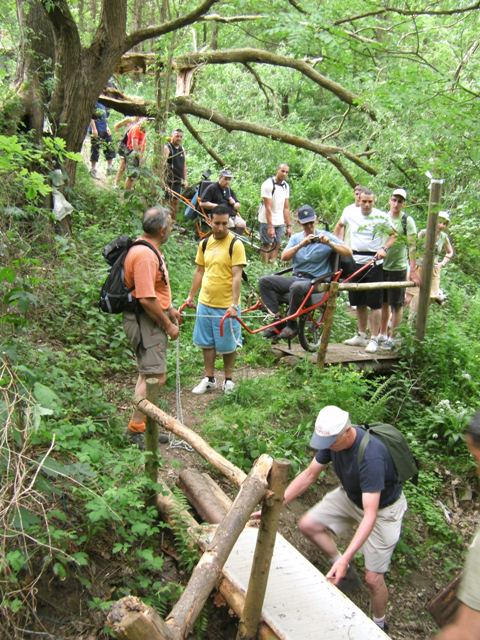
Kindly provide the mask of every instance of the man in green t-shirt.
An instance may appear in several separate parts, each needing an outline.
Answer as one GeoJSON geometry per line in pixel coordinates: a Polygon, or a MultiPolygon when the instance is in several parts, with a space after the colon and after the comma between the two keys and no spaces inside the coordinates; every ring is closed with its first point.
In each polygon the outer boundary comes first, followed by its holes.
{"type": "MultiPolygon", "coordinates": [[[[402,210],[406,202],[407,192],[400,188],[393,191],[390,201],[390,208],[388,216],[388,221],[395,233],[396,239],[387,252],[383,265],[384,281],[396,282],[407,280],[407,267],[410,266],[410,276],[413,281],[417,276],[415,272],[416,262],[416,256],[415,252],[417,232],[415,222],[411,216],[407,216],[402,210]]],[[[395,332],[402,319],[405,300],[405,289],[401,289],[385,289],[384,292],[380,333],[378,341],[380,346],[385,349],[395,349],[395,332]],[[391,330],[390,338],[388,334],[389,325],[391,330]]]]}
{"type": "MultiPolygon", "coordinates": [[[[453,623],[444,628],[439,634],[435,636],[435,640],[474,640],[480,638],[480,527],[476,533],[469,549],[460,586],[457,595],[460,605],[453,623]]],[[[477,464],[477,472],[480,476],[480,411],[478,411],[471,420],[466,432],[466,443],[477,464]]]]}

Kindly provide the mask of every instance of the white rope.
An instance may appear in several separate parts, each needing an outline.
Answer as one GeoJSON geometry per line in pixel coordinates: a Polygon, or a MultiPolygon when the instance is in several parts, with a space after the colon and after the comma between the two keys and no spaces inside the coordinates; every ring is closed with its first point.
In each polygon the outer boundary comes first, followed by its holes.
{"type": "MultiPolygon", "coordinates": [[[[183,411],[181,401],[181,391],[180,368],[180,333],[176,341],[176,417],[179,422],[183,424],[183,411]]],[[[195,450],[184,440],[176,439],[171,431],[169,434],[169,448],[180,448],[192,452],[195,450]]]]}

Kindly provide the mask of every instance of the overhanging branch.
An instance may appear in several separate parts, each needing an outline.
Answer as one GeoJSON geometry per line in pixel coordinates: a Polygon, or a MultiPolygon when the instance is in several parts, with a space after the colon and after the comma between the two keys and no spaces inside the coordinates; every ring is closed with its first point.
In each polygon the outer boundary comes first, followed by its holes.
{"type": "Polygon", "coordinates": [[[146,40],[166,34],[192,24],[197,21],[208,11],[210,7],[217,3],[220,0],[203,0],[199,6],[191,12],[180,17],[157,26],[153,26],[138,30],[126,37],[123,50],[125,52],[131,49],[138,44],[146,40]]]}
{"type": "Polygon", "coordinates": [[[340,155],[346,158],[370,175],[377,175],[377,169],[356,155],[341,147],[324,145],[293,134],[263,126],[259,124],[232,119],[212,110],[196,104],[184,97],[177,97],[171,105],[177,115],[185,114],[194,115],[200,118],[213,122],[228,131],[238,130],[275,140],[300,148],[311,151],[327,159],[340,155]]]}
{"type": "Polygon", "coordinates": [[[339,84],[316,71],[311,65],[303,61],[258,49],[248,48],[243,49],[221,50],[190,53],[175,60],[173,65],[178,69],[185,67],[189,68],[204,64],[211,64],[250,63],[254,62],[292,68],[300,72],[318,85],[334,94],[341,100],[366,112],[372,120],[376,120],[375,112],[362,103],[362,98],[339,84]]]}

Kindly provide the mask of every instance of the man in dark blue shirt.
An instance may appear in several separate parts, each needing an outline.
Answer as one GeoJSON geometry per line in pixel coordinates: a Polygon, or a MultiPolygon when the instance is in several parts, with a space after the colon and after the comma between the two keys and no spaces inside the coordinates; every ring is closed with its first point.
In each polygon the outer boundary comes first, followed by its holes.
{"type": "Polygon", "coordinates": [[[91,163],[91,176],[95,178],[99,177],[97,171],[97,164],[99,159],[100,149],[102,149],[107,163],[107,175],[114,174],[113,164],[113,160],[116,156],[113,144],[111,133],[108,124],[108,111],[104,104],[97,101],[95,105],[94,113],[90,122],[91,144],[91,153],[90,157],[91,163]]]}
{"type": "Polygon", "coordinates": [[[315,482],[330,461],[341,483],[338,488],[326,494],[322,501],[309,510],[300,520],[299,529],[308,537],[331,559],[332,566],[326,577],[338,586],[345,577],[355,554],[361,550],[365,559],[365,581],[370,593],[374,621],[380,628],[385,628],[385,612],[388,599],[388,592],[384,577],[389,565],[392,554],[400,536],[402,521],[407,505],[390,452],[380,440],[372,435],[359,464],[358,455],[360,443],[365,434],[364,430],[351,424],[349,414],[336,406],[325,406],[318,415],[310,444],[317,452],[310,465],[295,478],[286,489],[284,501],[286,505],[300,495],[315,482]],[[357,527],[344,553],[340,553],[332,536],[346,533],[357,527]]]}

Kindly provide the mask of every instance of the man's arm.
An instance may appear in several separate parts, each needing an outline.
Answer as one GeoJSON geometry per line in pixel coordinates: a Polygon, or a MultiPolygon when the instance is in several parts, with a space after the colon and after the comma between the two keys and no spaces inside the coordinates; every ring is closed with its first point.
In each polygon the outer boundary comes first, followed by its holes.
{"type": "Polygon", "coordinates": [[[94,137],[98,137],[98,132],[96,126],[96,124],[94,119],[91,119],[90,124],[91,133],[94,137]]]}
{"type": "Polygon", "coordinates": [[[480,637],[480,611],[472,609],[466,605],[460,604],[454,623],[449,625],[442,630],[434,638],[434,640],[478,640],[480,637]]]}
{"type": "Polygon", "coordinates": [[[162,308],[160,303],[157,298],[139,298],[138,300],[146,313],[155,323],[162,327],[169,337],[174,340],[178,337],[179,331],[178,323],[173,322],[168,312],[165,312],[162,308]]]}
{"type": "Polygon", "coordinates": [[[339,220],[335,226],[334,231],[334,235],[341,240],[344,240],[345,228],[345,224],[339,218],[339,220]]]}
{"type": "Polygon", "coordinates": [[[374,528],[379,506],[380,498],[380,492],[375,493],[362,493],[362,500],[364,515],[349,545],[341,556],[332,566],[326,577],[334,583],[332,584],[337,584],[346,574],[349,564],[353,559],[355,554],[365,542],[373,529],[374,528]]]}
{"type": "Polygon", "coordinates": [[[234,317],[238,315],[238,307],[240,303],[241,282],[242,278],[243,266],[237,265],[232,267],[232,305],[228,309],[229,315],[234,316],[234,317]]]}
{"type": "Polygon", "coordinates": [[[287,237],[291,237],[291,216],[289,204],[289,198],[285,198],[283,213],[284,217],[284,221],[286,225],[286,233],[287,237]]]}
{"type": "Polygon", "coordinates": [[[205,270],[203,266],[197,265],[197,267],[193,277],[192,285],[191,286],[190,291],[187,297],[186,302],[189,307],[194,307],[195,305],[194,301],[197,294],[201,286],[202,281],[205,270]]]}
{"type": "Polygon", "coordinates": [[[325,465],[318,463],[314,457],[309,466],[305,469],[293,479],[286,489],[284,495],[284,504],[286,505],[305,492],[318,478],[320,473],[325,467],[325,465]]]}
{"type": "Polygon", "coordinates": [[[215,208],[219,203],[213,201],[209,199],[214,195],[214,190],[212,187],[215,185],[209,185],[206,189],[203,195],[200,199],[203,209],[208,210],[215,208]]]}
{"type": "Polygon", "coordinates": [[[265,211],[266,223],[268,227],[267,232],[270,237],[273,238],[275,237],[275,232],[272,221],[272,204],[273,200],[269,197],[263,197],[262,200],[264,205],[265,211]]]}
{"type": "Polygon", "coordinates": [[[170,153],[169,147],[166,143],[163,148],[163,155],[166,160],[169,157],[170,153]]]}

